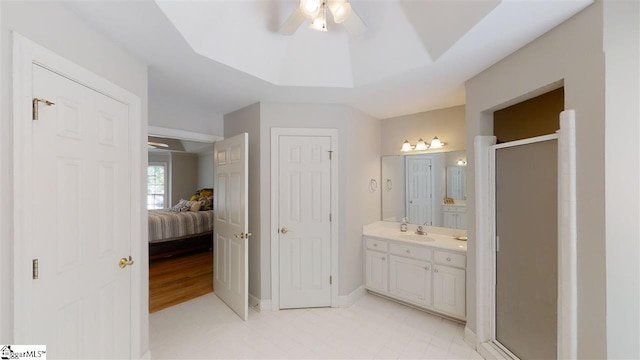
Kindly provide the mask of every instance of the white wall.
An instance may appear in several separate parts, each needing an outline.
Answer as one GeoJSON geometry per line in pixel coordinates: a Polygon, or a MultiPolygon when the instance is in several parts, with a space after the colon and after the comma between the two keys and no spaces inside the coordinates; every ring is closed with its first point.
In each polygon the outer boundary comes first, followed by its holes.
{"type": "Polygon", "coordinates": [[[576,109],[577,119],[577,155],[578,297],[578,358],[606,358],[607,352],[606,340],[605,267],[605,175],[604,150],[605,110],[604,57],[602,51],[602,2],[596,3],[475,77],[466,83],[467,151],[469,163],[467,167],[468,219],[469,231],[467,273],[467,326],[474,332],[476,328],[475,256],[476,250],[475,227],[474,151],[473,144],[476,135],[492,135],[493,111],[537,95],[536,91],[548,85],[564,81],[565,93],[565,109],[576,109]]]}
{"type": "Polygon", "coordinates": [[[607,359],[640,359],[640,264],[640,225],[639,184],[640,148],[638,139],[640,138],[640,68],[640,7],[638,2],[609,1],[604,3],[604,40],[606,85],[605,112],[605,152],[606,232],[606,315],[607,359]]]}
{"type": "Polygon", "coordinates": [[[249,293],[253,296],[259,299],[264,298],[270,298],[263,296],[261,284],[262,275],[261,258],[261,250],[264,241],[263,234],[269,234],[261,232],[261,225],[263,221],[261,218],[261,196],[260,192],[261,186],[260,181],[263,176],[271,176],[262,174],[260,165],[261,153],[260,118],[260,104],[256,103],[224,116],[224,136],[227,138],[243,133],[248,133],[249,143],[249,165],[248,169],[249,173],[249,197],[248,201],[249,207],[249,230],[252,234],[249,244],[249,293]]]}
{"type": "Polygon", "coordinates": [[[198,154],[197,164],[198,170],[198,176],[197,187],[198,189],[207,188],[213,188],[213,178],[214,174],[213,167],[213,152],[209,153],[202,153],[198,154]]]}
{"type": "MultiPolygon", "coordinates": [[[[0,171],[1,176],[0,197],[0,292],[0,343],[12,343],[13,316],[12,311],[12,264],[13,242],[11,229],[12,223],[13,192],[12,181],[12,162],[11,67],[12,45],[9,31],[14,30],[57,53],[139,96],[142,104],[142,120],[140,124],[142,134],[146,139],[147,125],[147,68],[105,37],[95,31],[81,19],[58,3],[44,2],[4,2],[0,3],[1,14],[0,55],[1,59],[0,100],[1,117],[0,126],[0,171]]],[[[141,344],[132,344],[141,348],[141,355],[148,351],[148,292],[147,249],[146,238],[140,241],[143,257],[139,262],[141,264],[142,304],[141,312],[142,336],[141,344]]],[[[147,151],[141,148],[140,153],[144,167],[139,171],[146,173],[147,151]]],[[[147,235],[146,229],[141,229],[142,237],[147,235]]],[[[145,188],[145,184],[140,184],[141,191],[145,188]]]]}
{"type": "Polygon", "coordinates": [[[181,94],[167,91],[154,87],[149,87],[149,125],[211,135],[222,135],[224,130],[223,127],[223,115],[215,112],[211,106],[205,103],[195,102],[191,99],[181,94]]]}

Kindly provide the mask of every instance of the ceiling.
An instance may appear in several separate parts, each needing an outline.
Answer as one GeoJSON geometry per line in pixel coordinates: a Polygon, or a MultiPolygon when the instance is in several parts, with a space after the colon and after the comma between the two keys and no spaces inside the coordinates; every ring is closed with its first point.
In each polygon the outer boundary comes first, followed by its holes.
{"type": "Polygon", "coordinates": [[[329,31],[325,33],[309,29],[303,24],[293,36],[280,35],[277,31],[279,26],[298,5],[299,1],[260,0],[241,1],[86,1],[68,2],[67,6],[149,66],[149,85],[151,95],[154,90],[185,96],[214,108],[222,115],[259,101],[305,103],[345,103],[380,119],[464,104],[464,82],[588,6],[593,0],[502,0],[398,1],[351,0],[352,6],[369,27],[362,36],[353,36],[329,20],[329,31]]]}

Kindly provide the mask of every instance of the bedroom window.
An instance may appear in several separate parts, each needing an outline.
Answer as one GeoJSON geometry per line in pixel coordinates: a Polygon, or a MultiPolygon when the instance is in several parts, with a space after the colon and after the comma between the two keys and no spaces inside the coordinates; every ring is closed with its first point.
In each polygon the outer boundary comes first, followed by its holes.
{"type": "Polygon", "coordinates": [[[150,163],[147,172],[147,209],[162,209],[166,208],[166,201],[167,167],[165,163],[150,163]]]}

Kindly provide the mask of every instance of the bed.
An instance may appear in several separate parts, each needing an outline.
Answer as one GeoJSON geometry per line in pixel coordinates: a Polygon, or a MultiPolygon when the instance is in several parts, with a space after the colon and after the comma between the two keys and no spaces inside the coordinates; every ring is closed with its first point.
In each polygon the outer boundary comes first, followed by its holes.
{"type": "Polygon", "coordinates": [[[150,259],[165,257],[187,252],[199,250],[208,250],[212,248],[213,240],[213,210],[175,212],[168,210],[148,210],[149,237],[149,253],[150,259]]]}

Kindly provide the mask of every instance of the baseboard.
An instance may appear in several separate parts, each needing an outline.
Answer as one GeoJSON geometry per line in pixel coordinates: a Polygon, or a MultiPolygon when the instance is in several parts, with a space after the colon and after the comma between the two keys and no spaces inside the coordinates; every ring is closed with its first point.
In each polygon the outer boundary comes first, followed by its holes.
{"type": "Polygon", "coordinates": [[[149,350],[140,358],[143,360],[150,360],[151,358],[151,350],[149,350]]]}
{"type": "Polygon", "coordinates": [[[359,299],[366,294],[366,290],[364,286],[360,286],[348,295],[342,296],[338,296],[338,306],[341,307],[348,307],[352,305],[359,299]]]}
{"type": "Polygon", "coordinates": [[[260,299],[255,296],[251,294],[249,294],[249,307],[253,308],[255,310],[260,312],[264,310],[270,311],[271,310],[271,300],[269,299],[260,299]]]}
{"type": "Polygon", "coordinates": [[[467,327],[465,325],[464,334],[464,341],[474,349],[476,349],[477,343],[476,344],[477,338],[477,337],[475,333],[467,327]]]}

